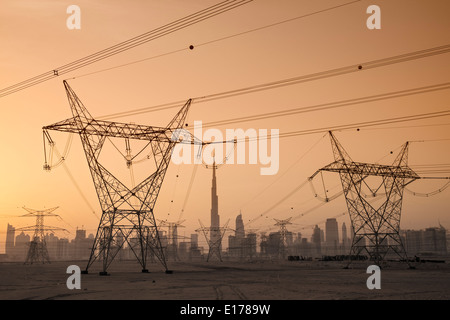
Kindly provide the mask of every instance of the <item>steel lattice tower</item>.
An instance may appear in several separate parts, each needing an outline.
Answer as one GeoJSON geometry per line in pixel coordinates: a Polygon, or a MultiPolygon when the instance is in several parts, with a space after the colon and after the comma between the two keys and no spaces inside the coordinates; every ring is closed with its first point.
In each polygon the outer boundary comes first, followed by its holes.
{"type": "Polygon", "coordinates": [[[31,242],[30,240],[29,248],[26,259],[25,264],[42,263],[50,263],[50,260],[48,252],[45,238],[44,231],[65,231],[65,229],[61,228],[46,226],[44,224],[44,217],[49,217],[51,216],[56,217],[59,215],[52,213],[59,207],[56,207],[44,210],[35,210],[23,207],[25,208],[22,208],[30,213],[20,217],[36,217],[36,224],[32,226],[15,229],[18,231],[33,231],[33,236],[31,242]]]}
{"type": "Polygon", "coordinates": [[[284,259],[286,256],[286,252],[288,251],[287,236],[287,230],[286,225],[291,224],[293,224],[289,221],[293,218],[291,216],[290,218],[282,220],[278,219],[273,219],[276,221],[275,226],[279,226],[280,228],[279,234],[280,234],[279,244],[279,248],[278,252],[279,258],[284,259]]]}
{"type": "MultiPolygon", "coordinates": [[[[43,128],[45,137],[53,144],[47,130],[54,130],[72,133],[77,133],[80,137],[100,204],[102,214],[88,263],[83,273],[87,273],[90,266],[98,259],[103,260],[103,268],[99,275],[107,275],[107,270],[124,243],[128,244],[142,268],[142,272],[147,272],[147,259],[149,255],[155,256],[169,274],[153,210],[166,172],[171,159],[171,153],[176,143],[180,143],[180,131],[185,124],[185,120],[192,100],[188,100],[166,127],[159,127],[97,120],[93,118],[67,82],[63,81],[73,117],[43,128]],[[142,182],[130,189],[117,178],[100,163],[99,157],[106,138],[123,138],[127,143],[131,140],[147,141],[151,149],[156,169],[145,178],[142,182]],[[116,239],[123,239],[119,243],[116,239]]],[[[203,144],[191,135],[189,142],[185,133],[183,143],[203,144]]]]}
{"type": "Polygon", "coordinates": [[[178,253],[178,228],[181,227],[185,227],[181,224],[186,220],[180,220],[182,221],[175,222],[161,221],[161,226],[165,226],[168,227],[168,239],[167,254],[167,258],[172,258],[174,262],[175,261],[180,261],[180,259],[178,253]]]}
{"type": "Polygon", "coordinates": [[[339,173],[353,230],[353,238],[350,253],[350,264],[353,255],[358,255],[364,252],[368,254],[370,260],[379,265],[384,261],[387,254],[392,251],[409,264],[404,246],[399,233],[403,194],[405,186],[420,178],[408,165],[408,141],[403,145],[392,165],[384,165],[354,162],[335,137],[332,132],[329,132],[335,161],[317,171],[310,179],[321,171],[326,171],[339,173]],[[377,209],[366,200],[366,195],[363,190],[363,185],[368,187],[366,179],[371,176],[381,177],[381,184],[374,188],[369,188],[373,194],[385,194],[385,200],[377,209]]]}
{"type": "Polygon", "coordinates": [[[201,227],[195,231],[203,233],[208,244],[209,249],[207,258],[207,262],[212,258],[216,257],[222,263],[221,250],[221,246],[222,240],[228,228],[229,219],[223,227],[205,227],[201,221],[199,220],[201,227]]]}

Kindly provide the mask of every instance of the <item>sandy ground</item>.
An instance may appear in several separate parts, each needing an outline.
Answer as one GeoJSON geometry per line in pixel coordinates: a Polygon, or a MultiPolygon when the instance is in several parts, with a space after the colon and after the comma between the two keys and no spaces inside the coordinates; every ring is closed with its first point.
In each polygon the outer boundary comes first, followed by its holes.
{"type": "Polygon", "coordinates": [[[19,300],[23,299],[42,300],[50,299],[89,300],[128,300],[132,299],[159,300],[324,300],[337,299],[352,300],[356,299],[369,300],[377,299],[416,300],[420,299],[443,300],[450,299],[450,264],[424,263],[412,270],[403,264],[394,263],[381,270],[381,289],[369,290],[366,285],[367,278],[371,275],[366,273],[367,263],[359,265],[352,265],[350,269],[344,269],[341,262],[306,261],[258,262],[168,262],[173,274],[166,274],[159,264],[153,263],[148,266],[150,273],[141,273],[141,267],[134,261],[114,261],[108,270],[109,276],[99,276],[100,266],[95,264],[90,269],[88,274],[81,274],[81,289],[68,290],[65,282],[70,275],[66,273],[67,267],[72,264],[79,265],[83,271],[86,262],[73,262],[67,261],[48,264],[25,265],[21,263],[0,263],[0,300],[19,300]]]}

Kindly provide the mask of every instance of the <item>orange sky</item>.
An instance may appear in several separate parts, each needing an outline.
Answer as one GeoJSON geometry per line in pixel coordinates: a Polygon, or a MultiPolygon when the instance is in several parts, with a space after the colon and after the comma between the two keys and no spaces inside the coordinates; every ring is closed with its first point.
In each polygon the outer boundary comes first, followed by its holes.
{"type": "MultiPolygon", "coordinates": [[[[40,209],[60,206],[56,211],[65,221],[50,217],[46,224],[67,228],[71,234],[57,234],[73,238],[77,227],[85,227],[88,233],[95,233],[99,219],[90,210],[91,205],[99,217],[101,212],[79,138],[75,137],[66,164],[87,200],[86,204],[62,166],[46,173],[42,168],[44,162],[41,127],[71,117],[62,80],[67,80],[94,117],[231,90],[350,65],[448,44],[450,31],[448,0],[365,1],[262,30],[113,70],[87,75],[92,72],[199,44],[331,7],[349,1],[309,0],[256,0],[246,5],[113,57],[0,99],[0,143],[2,154],[0,161],[0,253],[3,249],[7,222],[17,227],[32,225],[34,220],[16,217],[26,213],[21,207],[40,209]],[[373,3],[381,7],[382,30],[368,30],[366,8],[373,3]]],[[[3,0],[0,9],[0,89],[14,84],[163,25],[216,3],[208,0],[126,1],[45,1],[3,0]],[[81,9],[81,30],[68,30],[66,7],[76,3],[81,9]]],[[[447,82],[450,74],[449,53],[341,76],[193,105],[187,121],[200,120],[206,122],[343,100],[447,82]]],[[[257,217],[294,189],[319,168],[333,161],[329,139],[321,133],[280,139],[280,168],[276,176],[259,175],[260,165],[224,165],[218,171],[219,214],[223,223],[230,219],[231,228],[240,209],[245,223],[257,217]]],[[[390,151],[396,149],[406,141],[427,140],[422,143],[411,143],[410,165],[450,163],[449,117],[335,133],[337,137],[356,162],[394,161],[390,151]]],[[[228,128],[280,129],[279,133],[437,111],[448,110],[450,94],[448,89],[434,92],[322,111],[236,124],[217,128],[224,131],[228,128]]],[[[441,224],[450,229],[449,190],[429,199],[405,195],[401,227],[420,229],[441,224]]],[[[179,219],[194,165],[170,165],[155,209],[156,219],[179,219]]],[[[186,220],[180,234],[188,236],[199,227],[198,219],[209,225],[211,170],[199,167],[196,174],[191,195],[181,218],[186,220]]],[[[296,217],[319,203],[307,186],[247,227],[262,231],[273,231],[274,218],[296,217]]],[[[287,229],[308,236],[312,233],[309,225],[319,223],[346,210],[344,197],[335,200],[298,219],[287,229]]],[[[164,126],[175,113],[174,109],[114,120],[164,126]]],[[[408,187],[413,191],[427,192],[442,187],[444,181],[418,181],[408,187]]],[[[127,178],[126,165],[117,152],[117,160],[111,169],[127,178]]],[[[340,187],[337,176],[330,174],[326,176],[328,186],[338,193],[340,187]]],[[[60,150],[64,149],[67,135],[55,133],[54,138],[60,150]]],[[[136,166],[137,173],[145,169],[145,162],[136,166]]],[[[348,216],[337,219],[348,224],[348,216]]]]}

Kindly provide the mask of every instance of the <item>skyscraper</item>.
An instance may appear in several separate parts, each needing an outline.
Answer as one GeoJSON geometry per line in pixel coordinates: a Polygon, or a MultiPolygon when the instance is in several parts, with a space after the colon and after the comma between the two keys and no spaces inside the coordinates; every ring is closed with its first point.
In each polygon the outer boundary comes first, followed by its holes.
{"type": "Polygon", "coordinates": [[[316,250],[316,254],[320,255],[321,253],[321,231],[317,224],[313,230],[312,241],[316,250]]]}
{"type": "Polygon", "coordinates": [[[347,234],[347,230],[345,222],[343,222],[342,225],[341,229],[342,231],[342,246],[343,250],[346,250],[349,245],[349,240],[347,234]]]}
{"type": "Polygon", "coordinates": [[[246,247],[250,245],[245,236],[245,232],[244,225],[242,217],[242,213],[240,212],[236,219],[235,235],[230,235],[228,238],[228,252],[230,256],[243,258],[247,253],[246,247]]]}
{"type": "Polygon", "coordinates": [[[236,218],[236,230],[235,234],[236,238],[241,239],[243,239],[245,236],[245,232],[244,225],[242,217],[242,213],[240,211],[240,213],[236,218]]]}
{"type": "Polygon", "coordinates": [[[11,225],[8,222],[7,226],[7,230],[5,248],[5,253],[10,256],[12,256],[14,253],[14,246],[15,232],[15,228],[11,225]]]}
{"type": "Polygon", "coordinates": [[[334,218],[330,218],[326,220],[326,244],[328,251],[329,254],[336,254],[339,241],[338,230],[338,224],[336,219],[334,218]]]}
{"type": "MultiPolygon", "coordinates": [[[[210,231],[211,242],[215,243],[221,237],[220,230],[220,217],[218,213],[218,198],[217,191],[216,170],[216,166],[214,161],[213,166],[212,186],[211,189],[211,233],[210,231]]],[[[221,249],[221,244],[220,246],[220,251],[221,249]]]]}

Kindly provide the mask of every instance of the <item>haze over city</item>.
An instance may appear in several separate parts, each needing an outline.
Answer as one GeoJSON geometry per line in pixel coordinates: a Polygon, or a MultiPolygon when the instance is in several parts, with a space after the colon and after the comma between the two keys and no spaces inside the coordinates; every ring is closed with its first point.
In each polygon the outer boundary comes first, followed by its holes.
{"type": "MultiPolygon", "coordinates": [[[[77,227],[95,235],[101,211],[80,140],[75,134],[63,164],[48,172],[43,170],[44,158],[42,127],[72,117],[62,80],[66,79],[93,117],[112,119],[114,114],[206,96],[350,66],[363,66],[359,71],[207,101],[193,100],[186,122],[201,121],[205,124],[219,122],[213,127],[225,133],[226,129],[278,129],[280,133],[279,148],[279,169],[275,175],[260,175],[261,164],[224,164],[217,169],[218,212],[222,223],[235,220],[240,211],[246,229],[269,232],[278,230],[275,219],[292,219],[288,231],[311,237],[316,224],[324,229],[326,218],[335,217],[340,224],[351,225],[343,195],[321,206],[308,184],[299,188],[315,171],[334,161],[328,130],[341,126],[448,110],[449,89],[437,89],[409,95],[400,91],[448,84],[448,52],[365,70],[364,63],[446,45],[450,27],[447,1],[376,1],[382,11],[382,29],[370,30],[366,27],[368,1],[361,1],[319,13],[323,9],[338,5],[333,1],[288,1],[276,2],[259,0],[67,74],[0,98],[2,149],[0,192],[0,252],[4,252],[7,223],[18,228],[35,224],[34,219],[18,218],[26,213],[23,207],[39,210],[55,207],[60,219],[47,218],[45,224],[67,229],[69,233],[58,233],[59,237],[74,239],[77,227]],[[292,114],[271,116],[256,120],[253,116],[390,93],[399,92],[398,97],[292,114]],[[287,135],[287,133],[324,128],[316,133],[287,135]],[[223,120],[247,117],[251,119],[221,124],[223,120]]],[[[68,2],[4,1],[0,9],[2,49],[0,53],[0,87],[4,88],[100,50],[214,4],[214,1],[165,2],[137,1],[97,3],[77,1],[82,13],[81,30],[69,30],[66,25],[68,2]]],[[[392,164],[403,143],[410,140],[409,165],[421,176],[449,177],[450,137],[448,116],[337,130],[334,134],[355,162],[392,164]]],[[[170,163],[154,210],[156,219],[162,221],[185,221],[177,233],[188,238],[200,228],[199,220],[210,226],[212,167],[200,164],[177,164],[170,163]]],[[[450,228],[448,189],[431,197],[417,197],[405,191],[400,228],[416,230],[442,226],[450,228]]],[[[175,108],[114,117],[114,121],[164,127],[181,107],[182,103],[175,108]]],[[[110,144],[103,154],[109,169],[131,186],[132,180],[125,159],[110,144]]],[[[411,192],[426,193],[443,188],[445,180],[419,180],[406,187],[411,192]]],[[[331,196],[342,191],[338,174],[326,173],[323,182],[331,196]]],[[[148,162],[143,154],[133,166],[136,182],[144,179],[148,162]]],[[[60,153],[69,145],[68,134],[51,132],[60,153]]],[[[321,180],[316,190],[324,196],[321,180]]],[[[131,152],[137,152],[142,146],[138,145],[131,152]]],[[[123,153],[126,145],[119,145],[123,153]]]]}

